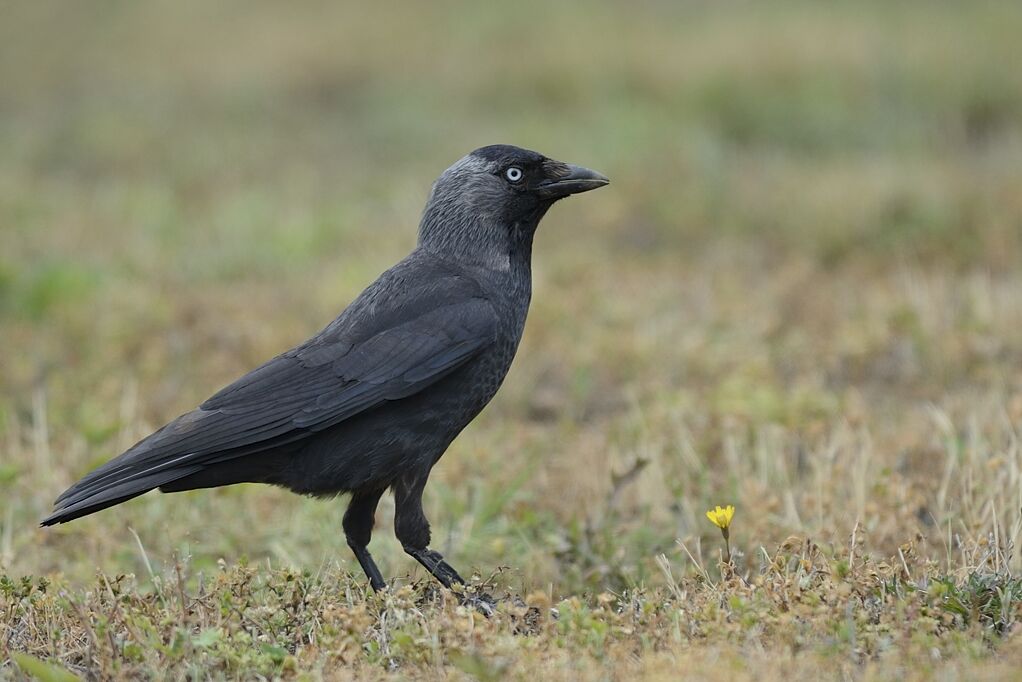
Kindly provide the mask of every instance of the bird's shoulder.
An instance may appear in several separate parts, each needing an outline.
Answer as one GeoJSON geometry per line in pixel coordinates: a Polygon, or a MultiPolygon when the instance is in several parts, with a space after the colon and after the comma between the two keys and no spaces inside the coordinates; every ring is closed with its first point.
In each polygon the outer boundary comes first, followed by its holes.
{"type": "Polygon", "coordinates": [[[491,309],[490,294],[474,274],[455,263],[434,257],[430,254],[416,250],[402,261],[386,271],[360,294],[341,314],[307,344],[328,341],[342,341],[354,344],[372,337],[387,329],[407,324],[439,309],[454,309],[466,305],[479,310],[491,309]]]}

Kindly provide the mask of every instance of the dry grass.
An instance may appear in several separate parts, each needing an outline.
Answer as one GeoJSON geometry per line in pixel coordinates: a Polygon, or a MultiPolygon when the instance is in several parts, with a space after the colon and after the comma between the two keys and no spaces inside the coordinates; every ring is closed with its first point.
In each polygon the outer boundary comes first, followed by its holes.
{"type": "Polygon", "coordinates": [[[1022,662],[1018,625],[1022,615],[1022,448],[1022,71],[1017,70],[1022,14],[1014,3],[692,4],[518,3],[503,8],[452,2],[358,9],[334,3],[303,12],[267,4],[76,6],[43,2],[7,9],[0,31],[0,282],[0,654],[32,657],[0,666],[0,678],[46,663],[96,678],[441,677],[564,679],[701,679],[1008,679],[1022,662]],[[396,586],[388,596],[368,595],[338,528],[343,507],[254,486],[143,498],[55,530],[35,527],[62,487],[241,373],[322,326],[373,277],[408,251],[430,179],[466,150],[495,141],[518,143],[607,172],[612,187],[553,209],[537,238],[535,299],[520,356],[496,402],[458,440],[435,471],[425,497],[438,548],[505,601],[489,621],[435,590],[392,539],[389,499],[381,508],[373,551],[396,586]],[[702,512],[724,502],[739,508],[730,534],[735,566],[722,565],[720,536],[702,512]]]}

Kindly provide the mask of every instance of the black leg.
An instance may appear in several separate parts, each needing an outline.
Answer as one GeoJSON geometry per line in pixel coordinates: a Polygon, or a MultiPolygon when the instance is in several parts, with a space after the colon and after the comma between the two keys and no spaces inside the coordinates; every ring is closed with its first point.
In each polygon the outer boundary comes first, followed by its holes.
{"type": "Polygon", "coordinates": [[[384,589],[387,585],[367,548],[370,541],[374,522],[375,511],[384,489],[367,491],[359,491],[354,493],[343,519],[343,526],[348,544],[369,580],[371,587],[376,591],[384,589]]]}
{"type": "Polygon", "coordinates": [[[438,552],[426,548],[420,549],[405,545],[404,548],[406,552],[417,560],[421,564],[447,588],[451,588],[453,584],[464,585],[465,581],[454,568],[449,565],[438,552]]]}
{"type": "Polygon", "coordinates": [[[398,480],[393,487],[395,498],[395,534],[406,552],[420,563],[446,587],[450,588],[454,584],[465,584],[464,579],[448,564],[438,552],[428,549],[430,538],[430,527],[422,509],[421,499],[428,473],[410,474],[398,480]]]}
{"type": "MultiPolygon", "coordinates": [[[[465,585],[465,580],[445,561],[440,553],[429,549],[430,533],[429,524],[422,510],[421,499],[428,472],[415,476],[406,476],[393,485],[396,506],[395,521],[395,534],[406,552],[421,564],[442,584],[449,589],[454,585],[465,585]]],[[[487,595],[463,595],[461,597],[462,602],[472,606],[488,617],[494,613],[495,605],[492,599],[487,595]]]]}

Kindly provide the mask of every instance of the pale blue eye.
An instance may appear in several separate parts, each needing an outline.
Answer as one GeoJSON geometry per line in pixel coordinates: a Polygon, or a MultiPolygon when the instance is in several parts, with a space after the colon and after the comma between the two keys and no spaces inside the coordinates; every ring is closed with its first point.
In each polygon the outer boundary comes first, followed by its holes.
{"type": "Polygon", "coordinates": [[[516,167],[510,167],[505,171],[505,175],[508,180],[512,182],[517,182],[521,180],[523,176],[522,170],[516,167]]]}

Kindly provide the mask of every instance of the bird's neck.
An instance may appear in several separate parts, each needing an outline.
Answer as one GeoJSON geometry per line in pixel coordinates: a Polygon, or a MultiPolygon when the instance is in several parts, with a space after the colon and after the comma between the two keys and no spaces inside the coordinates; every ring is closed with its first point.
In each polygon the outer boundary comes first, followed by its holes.
{"type": "Polygon", "coordinates": [[[531,272],[531,259],[533,239],[541,214],[530,220],[508,223],[475,215],[459,215],[454,206],[445,211],[431,211],[428,207],[420,223],[418,248],[446,260],[452,260],[469,267],[502,272],[531,272]]]}

